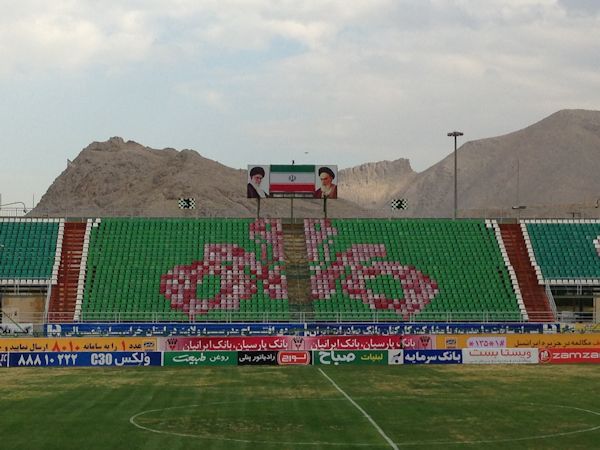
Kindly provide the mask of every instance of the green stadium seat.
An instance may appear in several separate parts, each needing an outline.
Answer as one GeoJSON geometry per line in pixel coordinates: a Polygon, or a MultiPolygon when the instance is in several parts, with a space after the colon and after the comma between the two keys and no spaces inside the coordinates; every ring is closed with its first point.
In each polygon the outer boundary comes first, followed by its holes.
{"type": "Polygon", "coordinates": [[[596,285],[600,284],[600,220],[532,220],[521,222],[526,241],[530,246],[530,254],[540,282],[547,282],[551,284],[587,284],[596,285]]]}
{"type": "Polygon", "coordinates": [[[82,307],[84,313],[95,311],[100,319],[105,312],[107,319],[111,312],[130,312],[132,317],[142,317],[148,312],[159,320],[236,320],[250,313],[257,319],[263,314],[275,312],[286,318],[289,310],[283,256],[281,220],[221,219],[191,220],[175,219],[113,218],[100,220],[92,230],[86,272],[86,285],[82,307]]]}
{"type": "Polygon", "coordinates": [[[453,320],[467,320],[480,313],[488,312],[488,320],[510,315],[519,320],[521,315],[516,296],[493,229],[481,220],[381,220],[369,219],[349,220],[337,219],[331,220],[307,219],[304,224],[311,275],[311,289],[316,317],[324,320],[333,312],[349,317],[359,315],[365,318],[437,319],[438,312],[454,311],[453,320]]]}
{"type": "Polygon", "coordinates": [[[59,250],[62,244],[62,219],[0,218],[0,285],[22,284],[31,285],[47,284],[56,280],[60,255],[59,250]]]}

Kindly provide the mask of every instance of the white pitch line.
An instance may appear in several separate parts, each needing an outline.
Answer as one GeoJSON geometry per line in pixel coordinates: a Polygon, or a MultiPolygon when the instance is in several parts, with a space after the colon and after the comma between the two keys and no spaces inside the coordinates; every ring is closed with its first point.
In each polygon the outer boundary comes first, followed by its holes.
{"type": "Polygon", "coordinates": [[[359,405],[343,390],[336,384],[334,380],[327,375],[320,367],[319,369],[320,373],[331,382],[332,385],[353,405],[362,413],[378,432],[388,443],[393,450],[399,450],[398,445],[391,440],[369,414],[359,405]]]}
{"type": "MultiPolygon", "coordinates": [[[[140,425],[135,419],[149,413],[170,410],[199,407],[209,405],[220,405],[239,404],[235,401],[211,402],[200,405],[187,405],[148,410],[140,412],[130,417],[129,422],[137,428],[155,433],[208,440],[237,442],[257,444],[274,444],[277,442],[256,440],[228,438],[220,436],[204,436],[192,434],[158,430],[140,425]]],[[[565,432],[543,435],[534,435],[516,438],[494,439],[467,441],[423,441],[399,442],[398,446],[418,446],[465,445],[481,444],[504,443],[533,440],[546,439],[592,432],[600,429],[600,425],[588,428],[565,432]]],[[[318,441],[310,442],[286,441],[277,441],[278,445],[314,446],[377,447],[385,445],[383,444],[351,443],[318,441]]],[[[511,402],[524,405],[569,409],[600,416],[600,412],[571,406],[562,405],[540,404],[528,402],[511,402]]],[[[356,397],[360,400],[374,400],[378,399],[389,400],[413,398],[420,398],[416,396],[392,396],[376,397],[356,397]]],[[[306,401],[346,401],[345,398],[326,399],[297,397],[291,400],[306,401]]],[[[248,400],[247,403],[258,402],[286,401],[289,399],[260,399],[248,400]]],[[[471,402],[480,400],[471,400],[462,398],[456,400],[471,402]]]]}
{"type": "MultiPolygon", "coordinates": [[[[220,436],[204,436],[187,433],[182,433],[171,431],[165,431],[144,426],[138,423],[136,419],[149,413],[158,412],[169,410],[181,409],[199,407],[209,405],[225,405],[234,403],[238,405],[239,401],[234,402],[213,402],[202,405],[187,405],[148,410],[140,412],[130,417],[129,422],[137,428],[158,434],[178,436],[181,437],[202,439],[206,440],[235,442],[249,444],[270,444],[304,446],[333,446],[338,447],[342,446],[346,448],[351,447],[367,447],[372,448],[375,446],[383,446],[383,444],[352,443],[317,441],[310,442],[288,441],[267,441],[232,438],[228,438],[220,436]]],[[[267,400],[257,400],[260,401],[273,401],[272,398],[267,400]]],[[[313,400],[324,401],[321,399],[315,399],[313,400]]],[[[339,399],[341,402],[345,399],[339,399]]]]}

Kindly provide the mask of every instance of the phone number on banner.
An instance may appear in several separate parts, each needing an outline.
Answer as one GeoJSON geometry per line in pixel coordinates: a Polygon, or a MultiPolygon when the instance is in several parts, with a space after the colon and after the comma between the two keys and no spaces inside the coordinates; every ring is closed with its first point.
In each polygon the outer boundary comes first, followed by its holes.
{"type": "Polygon", "coordinates": [[[126,366],[161,366],[162,360],[160,352],[25,352],[8,353],[8,363],[9,367],[90,367],[113,366],[119,367],[126,366]]]}

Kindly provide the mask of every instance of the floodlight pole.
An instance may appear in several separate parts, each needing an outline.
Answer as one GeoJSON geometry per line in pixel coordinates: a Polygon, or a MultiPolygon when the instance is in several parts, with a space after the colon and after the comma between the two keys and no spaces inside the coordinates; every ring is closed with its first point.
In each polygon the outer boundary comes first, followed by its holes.
{"type": "Polygon", "coordinates": [[[5,204],[0,204],[0,209],[3,207],[15,205],[22,205],[24,214],[25,213],[27,213],[27,208],[24,202],[16,201],[18,202],[13,202],[5,204]]]}
{"type": "Polygon", "coordinates": [[[512,209],[517,211],[517,217],[520,221],[521,215],[521,211],[526,209],[526,207],[527,206],[518,204],[513,206],[512,205],[512,209]]]}
{"type": "Polygon", "coordinates": [[[453,219],[456,220],[457,218],[457,138],[464,135],[464,133],[457,131],[452,131],[447,134],[448,137],[454,137],[454,202],[453,219]]]}
{"type": "Polygon", "coordinates": [[[327,219],[327,195],[323,195],[323,204],[324,218],[327,219]]]}

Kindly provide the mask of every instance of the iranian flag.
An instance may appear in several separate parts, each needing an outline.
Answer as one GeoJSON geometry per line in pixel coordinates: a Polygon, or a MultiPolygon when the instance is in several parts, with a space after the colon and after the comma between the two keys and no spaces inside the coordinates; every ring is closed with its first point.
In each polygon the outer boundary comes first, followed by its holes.
{"type": "Polygon", "coordinates": [[[315,165],[270,165],[270,184],[269,189],[270,193],[313,193],[315,190],[315,165]]]}

